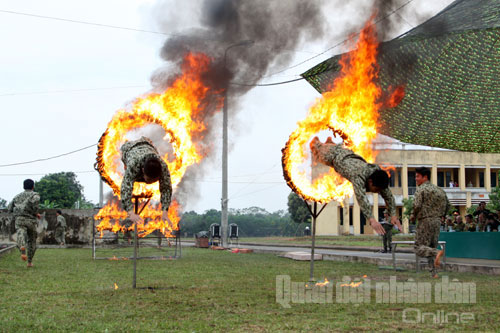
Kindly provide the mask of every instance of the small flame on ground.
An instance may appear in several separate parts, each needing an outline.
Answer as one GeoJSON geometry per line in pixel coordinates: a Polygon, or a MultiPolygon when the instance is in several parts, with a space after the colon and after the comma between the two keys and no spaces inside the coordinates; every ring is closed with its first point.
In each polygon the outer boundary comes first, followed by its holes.
{"type": "Polygon", "coordinates": [[[352,282],[348,284],[342,284],[339,286],[344,287],[349,287],[354,288],[359,287],[362,283],[362,281],[358,281],[360,282],[352,282]]]}
{"type": "Polygon", "coordinates": [[[118,288],[118,286],[115,282],[114,284],[114,289],[117,290],[118,288]]]}
{"type": "Polygon", "coordinates": [[[329,280],[327,280],[326,276],[323,282],[319,282],[314,285],[319,286],[325,286],[329,284],[330,283],[329,280]]]}

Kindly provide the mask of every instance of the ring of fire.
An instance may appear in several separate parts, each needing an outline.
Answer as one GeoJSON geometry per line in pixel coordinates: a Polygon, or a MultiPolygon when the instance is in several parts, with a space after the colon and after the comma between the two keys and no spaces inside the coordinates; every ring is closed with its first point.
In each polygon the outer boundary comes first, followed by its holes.
{"type": "MultiPolygon", "coordinates": [[[[120,197],[120,188],[123,175],[118,170],[121,164],[120,157],[120,147],[125,141],[125,136],[129,131],[143,127],[149,124],[158,124],[167,132],[163,139],[171,143],[175,157],[170,163],[167,154],[161,158],[168,164],[173,190],[175,189],[182,179],[188,167],[201,161],[203,156],[193,140],[193,136],[199,136],[207,129],[198,114],[203,110],[204,100],[210,89],[202,82],[201,77],[208,68],[211,60],[203,54],[187,54],[182,65],[183,73],[161,94],[153,93],[135,100],[130,110],[120,110],[114,115],[107,128],[99,140],[96,167],[104,181],[110,185],[115,195],[120,197]]],[[[160,192],[157,184],[148,184],[136,182],[134,186],[133,194],[138,196],[143,195],[152,195],[154,200],[159,200],[160,192]]]]}
{"type": "Polygon", "coordinates": [[[315,132],[310,131],[306,134],[297,129],[290,137],[286,145],[282,150],[282,156],[283,174],[288,186],[296,193],[304,199],[323,203],[333,200],[338,200],[352,194],[352,185],[331,169],[328,173],[318,178],[312,183],[307,179],[305,171],[300,171],[299,167],[301,163],[293,161],[303,161],[305,158],[305,151],[303,148],[317,132],[324,130],[331,130],[333,134],[341,137],[346,145],[349,145],[349,137],[343,131],[332,128],[327,125],[320,126],[315,132]]]}

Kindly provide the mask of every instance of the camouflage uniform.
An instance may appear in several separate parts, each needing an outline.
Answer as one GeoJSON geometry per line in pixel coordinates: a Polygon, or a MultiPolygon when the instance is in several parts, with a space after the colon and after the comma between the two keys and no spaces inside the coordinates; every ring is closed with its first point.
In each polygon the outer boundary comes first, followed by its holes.
{"type": "Polygon", "coordinates": [[[417,256],[427,258],[432,271],[430,272],[435,273],[434,260],[438,252],[437,248],[440,230],[441,221],[441,217],[447,214],[450,207],[448,199],[443,189],[427,181],[418,187],[414,195],[413,214],[417,220],[417,224],[414,249],[417,256]]]}
{"type": "Polygon", "coordinates": [[[57,215],[57,219],[55,231],[55,238],[57,243],[65,245],[65,241],[66,225],[67,227],[65,218],[61,215],[57,215]]]}
{"type": "MultiPolygon", "coordinates": [[[[366,185],[368,179],[373,172],[380,169],[379,165],[367,163],[361,156],[356,154],[351,150],[346,148],[341,145],[332,145],[332,147],[328,153],[323,157],[329,166],[333,167],[337,173],[351,182],[353,186],[355,195],[361,211],[367,220],[374,217],[371,205],[370,205],[366,195],[366,185]]],[[[395,200],[390,189],[386,188],[381,191],[380,194],[384,199],[390,216],[396,216],[396,209],[395,200]]]]}
{"type": "Polygon", "coordinates": [[[149,139],[145,137],[141,137],[139,140],[131,141],[127,141],[121,148],[123,162],[126,167],[121,186],[121,199],[123,208],[127,211],[133,211],[132,195],[134,183],[137,182],[145,182],[142,169],[145,162],[148,158],[153,157],[157,159],[161,163],[162,169],[162,173],[159,180],[159,187],[161,194],[161,200],[162,210],[167,211],[170,204],[172,192],[172,190],[170,175],[167,164],[163,161],[158,152],[149,139]]]}
{"type": "Polygon", "coordinates": [[[19,248],[26,247],[28,262],[31,263],[36,250],[37,226],[37,222],[36,218],[38,213],[40,197],[37,193],[31,190],[26,190],[15,196],[8,207],[8,212],[13,213],[15,220],[15,224],[17,232],[17,244],[19,248]]]}
{"type": "Polygon", "coordinates": [[[383,236],[383,243],[384,251],[388,251],[387,250],[391,251],[392,247],[391,248],[392,236],[392,232],[393,226],[390,222],[385,219],[383,219],[383,220],[381,223],[385,231],[385,233],[383,236]]]}

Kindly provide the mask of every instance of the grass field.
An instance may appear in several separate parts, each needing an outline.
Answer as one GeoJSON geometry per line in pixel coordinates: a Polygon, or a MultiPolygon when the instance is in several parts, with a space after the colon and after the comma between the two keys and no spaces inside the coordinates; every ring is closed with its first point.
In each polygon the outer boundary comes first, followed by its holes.
{"type": "MultiPolygon", "coordinates": [[[[325,261],[316,263],[315,277],[338,283],[346,274],[356,279],[365,275],[372,281],[371,296],[367,304],[337,303],[335,286],[333,290],[333,302],[328,304],[292,304],[287,309],[276,303],[276,275],[289,275],[293,282],[306,282],[309,276],[309,263],[294,261],[268,254],[235,254],[225,251],[185,248],[181,260],[143,260],[138,263],[138,287],[153,287],[157,289],[131,289],[132,261],[92,260],[90,249],[41,249],[36,252],[33,269],[27,269],[15,251],[0,257],[0,331],[10,332],[55,331],[90,332],[114,332],[129,331],[152,332],[172,330],[191,332],[228,331],[251,332],[276,331],[357,331],[429,330],[440,329],[461,331],[478,330],[497,330],[499,326],[500,290],[500,278],[493,276],[453,273],[446,274],[449,278],[476,284],[476,304],[438,304],[434,302],[423,304],[378,304],[375,300],[375,282],[388,282],[393,271],[380,270],[374,265],[325,261]],[[410,307],[423,312],[472,312],[474,319],[467,323],[434,323],[430,320],[420,323],[406,323],[402,321],[402,312],[410,307]],[[113,289],[116,282],[118,289],[113,289]]],[[[427,273],[397,272],[397,280],[436,283],[427,273]]],[[[154,250],[143,250],[143,256],[154,250]]]]}
{"type": "MultiPolygon", "coordinates": [[[[316,236],[316,244],[321,245],[355,246],[361,246],[382,247],[382,237],[377,235],[367,235],[355,236],[349,235],[351,236],[316,236]]],[[[240,238],[240,242],[247,242],[271,244],[286,244],[311,245],[311,237],[244,237],[240,238]]],[[[414,235],[394,235],[392,240],[414,240],[414,235]]],[[[405,246],[404,244],[399,246],[405,246]]]]}

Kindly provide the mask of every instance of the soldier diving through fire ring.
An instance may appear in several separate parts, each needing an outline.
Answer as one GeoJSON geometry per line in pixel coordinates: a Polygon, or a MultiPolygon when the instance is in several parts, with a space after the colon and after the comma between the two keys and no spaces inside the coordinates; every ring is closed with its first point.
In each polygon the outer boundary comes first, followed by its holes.
{"type": "Polygon", "coordinates": [[[402,230],[401,224],[396,214],[395,200],[389,188],[389,178],[386,172],[381,169],[378,165],[366,162],[363,158],[341,144],[335,144],[330,137],[323,144],[316,136],[310,144],[314,160],[331,167],[343,177],[352,183],[356,197],[363,215],[374,230],[379,234],[384,235],[385,231],[381,224],[374,218],[372,208],[366,196],[367,192],[379,193],[384,198],[390,218],[390,223],[398,227],[399,230],[402,230]]]}
{"type": "Polygon", "coordinates": [[[163,211],[162,219],[169,222],[167,213],[171,201],[172,189],[169,170],[167,165],[160,156],[150,139],[142,137],[134,141],[127,141],[121,148],[122,158],[125,168],[125,173],[121,185],[121,200],[123,208],[128,212],[128,216],[132,222],[136,222],[141,219],[134,211],[134,206],[132,202],[133,188],[135,182],[143,182],[149,184],[159,181],[159,187],[161,195],[161,207],[163,211]]]}

